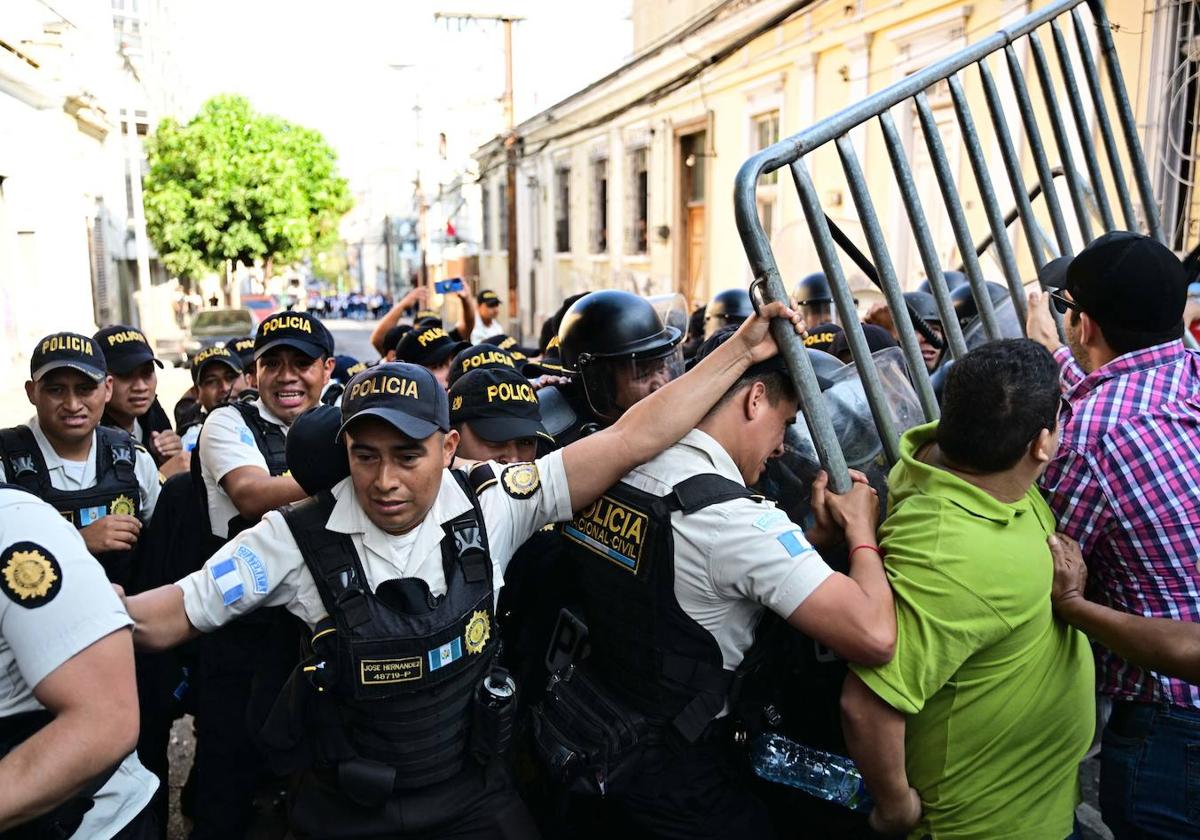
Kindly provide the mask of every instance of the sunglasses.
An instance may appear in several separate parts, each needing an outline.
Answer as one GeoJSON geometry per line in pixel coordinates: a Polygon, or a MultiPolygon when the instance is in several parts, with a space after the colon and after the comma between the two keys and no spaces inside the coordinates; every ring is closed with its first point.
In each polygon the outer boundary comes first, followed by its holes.
{"type": "Polygon", "coordinates": [[[1061,290],[1055,290],[1048,293],[1054,308],[1061,314],[1066,314],[1068,310],[1081,311],[1079,305],[1071,299],[1065,297],[1061,290]]]}

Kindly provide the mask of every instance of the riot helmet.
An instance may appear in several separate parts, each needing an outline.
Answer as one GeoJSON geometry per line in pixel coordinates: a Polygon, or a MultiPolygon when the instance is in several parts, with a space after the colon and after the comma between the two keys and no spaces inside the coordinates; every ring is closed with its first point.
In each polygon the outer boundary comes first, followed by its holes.
{"type": "Polygon", "coordinates": [[[793,296],[800,312],[808,323],[812,324],[833,321],[832,305],[833,301],[831,288],[824,272],[816,272],[803,277],[793,290],[793,296]]]}
{"type": "Polygon", "coordinates": [[[572,305],[563,316],[559,332],[562,367],[579,382],[591,411],[599,418],[612,421],[637,401],[682,373],[681,330],[665,325],[650,301],[622,289],[590,292],[572,305]]]}
{"type": "MultiPolygon", "coordinates": [[[[924,292],[917,291],[904,293],[904,298],[911,314],[921,319],[935,332],[939,339],[944,339],[944,330],[942,326],[942,319],[933,296],[924,292]]],[[[933,371],[941,360],[943,349],[935,347],[917,330],[918,344],[928,371],[933,371]]]]}
{"type": "MultiPolygon", "coordinates": [[[[972,288],[968,285],[962,285],[952,289],[950,293],[951,302],[961,326],[965,329],[972,318],[978,317],[979,311],[972,288]]],[[[986,286],[993,307],[997,306],[1008,298],[1009,292],[1005,286],[989,281],[986,286]]]]}
{"type": "MultiPolygon", "coordinates": [[[[948,291],[952,291],[957,288],[964,286],[969,286],[969,280],[962,272],[955,270],[947,270],[942,272],[943,278],[948,291]]],[[[932,295],[932,285],[928,279],[924,279],[918,286],[916,291],[926,294],[932,295]]]]}
{"type": "Polygon", "coordinates": [[[703,333],[705,340],[726,325],[739,325],[754,314],[754,309],[748,292],[744,289],[734,288],[719,292],[709,301],[704,310],[704,329],[703,333]]]}

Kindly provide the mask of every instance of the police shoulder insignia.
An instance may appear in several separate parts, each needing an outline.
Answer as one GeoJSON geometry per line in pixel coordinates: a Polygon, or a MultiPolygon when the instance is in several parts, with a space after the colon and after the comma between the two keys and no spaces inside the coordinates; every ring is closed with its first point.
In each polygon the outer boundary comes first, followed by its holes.
{"type": "Polygon", "coordinates": [[[52,553],[38,544],[30,542],[18,542],[5,549],[0,555],[0,572],[0,587],[9,599],[26,608],[35,608],[51,601],[60,592],[62,581],[62,570],[52,553]]]}
{"type": "Polygon", "coordinates": [[[135,505],[133,500],[129,497],[122,494],[113,500],[109,507],[109,514],[128,515],[135,515],[135,505]]]}
{"type": "Polygon", "coordinates": [[[536,465],[532,463],[520,463],[507,467],[503,472],[501,478],[505,490],[511,497],[520,499],[530,497],[540,487],[540,477],[536,465]]]}
{"type": "Polygon", "coordinates": [[[467,652],[471,654],[478,654],[483,651],[490,637],[490,620],[487,612],[483,610],[475,610],[465,627],[464,638],[467,652]]]}

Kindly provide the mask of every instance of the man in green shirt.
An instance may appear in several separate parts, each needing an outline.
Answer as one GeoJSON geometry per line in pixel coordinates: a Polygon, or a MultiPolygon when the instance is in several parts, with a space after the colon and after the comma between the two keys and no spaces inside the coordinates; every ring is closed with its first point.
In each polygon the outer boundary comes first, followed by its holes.
{"type": "Polygon", "coordinates": [[[853,667],[843,690],[842,707],[847,744],[876,803],[871,826],[886,833],[909,832],[909,838],[1062,840],[1072,834],[1078,791],[1078,767],[1094,734],[1093,660],[1084,636],[1053,616],[1050,598],[1053,570],[1048,540],[1056,530],[1051,512],[1034,485],[1058,448],[1058,368],[1050,354],[1033,342],[1019,338],[982,345],[958,361],[948,376],[940,422],[913,428],[903,436],[901,459],[890,474],[889,513],[880,533],[887,574],[896,596],[897,640],[894,658],[881,667],[853,667]]]}

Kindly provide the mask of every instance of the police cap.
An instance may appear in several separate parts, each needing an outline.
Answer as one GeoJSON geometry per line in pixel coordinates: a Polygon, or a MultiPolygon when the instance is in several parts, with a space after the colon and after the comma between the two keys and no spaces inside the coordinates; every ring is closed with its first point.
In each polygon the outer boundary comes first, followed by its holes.
{"type": "Polygon", "coordinates": [[[52,370],[67,367],[77,370],[96,382],[104,381],[108,373],[106,360],[95,340],[89,337],[69,332],[60,332],[46,336],[38,342],[31,357],[31,379],[36,382],[52,370]]]}
{"type": "Polygon", "coordinates": [[[410,438],[422,440],[439,430],[449,431],[449,405],[446,391],[427,369],[418,365],[394,362],[380,364],[353,377],[347,385],[342,399],[341,412],[341,425],[337,432],[339,440],[352,421],[365,416],[378,417],[391,425],[410,438]]]}
{"type": "Polygon", "coordinates": [[[212,364],[223,364],[239,375],[243,372],[243,366],[239,357],[226,346],[215,345],[200,350],[191,360],[191,373],[194,384],[198,384],[201,380],[204,368],[212,364]]]}
{"type": "Polygon", "coordinates": [[[507,352],[495,346],[488,344],[478,344],[466,348],[458,352],[452,361],[448,377],[448,383],[451,387],[458,379],[472,371],[497,368],[503,368],[511,370],[517,370],[517,361],[507,352]]]}
{"type": "Polygon", "coordinates": [[[503,334],[498,334],[484,339],[483,343],[499,347],[509,353],[517,362],[524,362],[529,358],[538,354],[537,348],[526,347],[519,344],[516,338],[503,334]]]}
{"type": "Polygon", "coordinates": [[[162,369],[163,363],[156,358],[144,333],[135,327],[124,325],[114,325],[102,329],[93,336],[105,357],[109,372],[118,375],[127,375],[148,362],[152,362],[162,369]]]}
{"type": "Polygon", "coordinates": [[[496,443],[524,438],[539,437],[554,442],[542,423],[537,395],[530,382],[514,370],[499,368],[472,371],[461,377],[449,390],[450,418],[453,425],[468,422],[472,431],[483,439],[496,443]]]}
{"type": "Polygon", "coordinates": [[[454,341],[441,326],[427,325],[417,327],[404,334],[396,349],[396,360],[420,365],[424,367],[435,368],[447,361],[458,352],[468,346],[467,342],[454,341]]]}
{"type": "Polygon", "coordinates": [[[307,312],[293,311],[283,311],[269,316],[260,323],[256,332],[254,355],[256,360],[271,350],[281,346],[291,347],[314,359],[333,355],[334,349],[333,337],[319,319],[307,312]]]}
{"type": "Polygon", "coordinates": [[[287,464],[291,475],[309,496],[331,488],[349,475],[349,463],[346,447],[337,440],[341,423],[341,412],[337,407],[323,404],[306,411],[295,420],[288,431],[285,451],[287,464]]]}
{"type": "Polygon", "coordinates": [[[227,342],[226,346],[231,348],[238,357],[243,369],[253,368],[255,359],[254,353],[255,339],[252,335],[227,342]]]}

